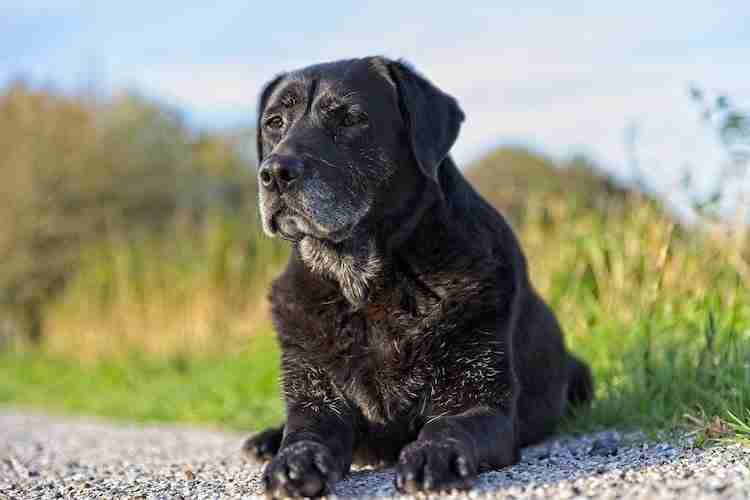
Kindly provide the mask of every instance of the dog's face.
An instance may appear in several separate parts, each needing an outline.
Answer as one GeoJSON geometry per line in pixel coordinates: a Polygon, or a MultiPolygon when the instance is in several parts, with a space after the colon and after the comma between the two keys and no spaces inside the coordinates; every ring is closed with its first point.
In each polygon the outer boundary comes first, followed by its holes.
{"type": "Polygon", "coordinates": [[[259,170],[260,206],[265,232],[296,241],[306,236],[338,242],[348,238],[354,229],[370,212],[376,189],[393,174],[396,161],[392,154],[398,149],[398,136],[403,128],[395,89],[389,81],[369,68],[366,60],[315,66],[283,76],[266,90],[266,99],[259,119],[260,147],[264,159],[259,170]]]}
{"type": "Polygon", "coordinates": [[[421,177],[437,187],[437,169],[455,140],[463,116],[454,99],[441,92],[405,65],[379,57],[374,57],[316,65],[279,76],[265,87],[261,95],[257,127],[259,200],[264,232],[298,242],[308,239],[337,244],[349,239],[366,220],[376,221],[393,201],[394,192],[403,199],[405,191],[416,189],[421,177]]]}

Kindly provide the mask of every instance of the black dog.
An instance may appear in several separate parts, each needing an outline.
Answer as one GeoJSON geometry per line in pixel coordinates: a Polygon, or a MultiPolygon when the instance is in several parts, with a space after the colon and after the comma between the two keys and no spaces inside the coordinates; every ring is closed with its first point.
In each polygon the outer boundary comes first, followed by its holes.
{"type": "Polygon", "coordinates": [[[382,464],[396,462],[396,486],[401,492],[466,488],[479,471],[507,466],[519,460],[519,447],[537,441],[551,433],[568,405],[589,402],[594,388],[588,368],[566,352],[557,319],[529,284],[525,259],[515,235],[502,217],[472,189],[448,155],[464,116],[455,101],[403,63],[375,57],[317,65],[279,76],[266,86],[260,98],[257,144],[259,160],[260,208],[265,232],[292,241],[294,249],[286,271],[274,282],[271,293],[272,313],[282,350],[283,392],[287,409],[287,422],[247,440],[245,453],[259,459],[271,459],[263,474],[268,496],[318,496],[349,471],[352,462],[382,464]]]}

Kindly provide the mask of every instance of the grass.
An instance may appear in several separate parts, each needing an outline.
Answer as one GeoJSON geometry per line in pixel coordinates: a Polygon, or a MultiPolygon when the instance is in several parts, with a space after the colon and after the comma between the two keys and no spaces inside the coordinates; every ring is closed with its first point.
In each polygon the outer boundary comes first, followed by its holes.
{"type": "Polygon", "coordinates": [[[85,414],[140,421],[179,422],[214,424],[245,430],[257,429],[281,420],[282,409],[277,390],[278,381],[277,348],[271,337],[267,334],[253,340],[246,352],[220,358],[191,359],[183,357],[155,360],[132,355],[126,358],[85,362],[53,355],[41,355],[37,352],[0,353],[0,403],[40,408],[66,414],[85,414]]]}
{"type": "Polygon", "coordinates": [[[531,213],[520,229],[535,282],[554,307],[567,334],[568,344],[592,365],[597,383],[597,399],[592,408],[564,426],[569,432],[606,427],[638,428],[650,431],[677,429],[692,432],[707,440],[736,436],[750,423],[750,293],[746,264],[747,240],[732,241],[724,237],[681,228],[667,218],[658,204],[632,195],[613,211],[598,213],[588,210],[581,213],[574,203],[532,204],[540,213],[531,213]],[[715,433],[718,422],[727,432],[715,433]]]}
{"type": "Polygon", "coordinates": [[[697,435],[701,441],[725,438],[731,436],[741,437],[750,427],[750,343],[728,322],[719,325],[713,313],[708,312],[703,324],[697,323],[694,330],[689,329],[679,334],[670,333],[671,323],[657,320],[652,332],[646,329],[633,334],[631,339],[619,345],[609,336],[603,338],[600,345],[578,346],[577,351],[593,353],[583,355],[593,362],[598,385],[598,398],[590,409],[566,424],[566,429],[572,432],[606,427],[637,428],[652,431],[681,429],[697,435]]]}
{"type": "MultiPolygon", "coordinates": [[[[690,431],[702,442],[727,438],[748,439],[750,416],[750,310],[745,241],[684,230],[664,215],[657,203],[630,196],[612,210],[597,212],[563,199],[531,200],[518,230],[528,257],[533,281],[556,310],[566,333],[569,346],[592,365],[597,384],[597,398],[592,407],[564,424],[565,431],[578,432],[607,427],[690,431]]],[[[151,299],[165,309],[158,318],[175,318],[198,307],[201,294],[177,307],[160,296],[173,297],[161,286],[136,302],[131,292],[121,291],[95,315],[81,306],[101,292],[85,271],[51,313],[53,328],[47,344],[36,350],[7,351],[0,355],[0,402],[40,407],[60,411],[148,421],[182,421],[211,423],[254,430],[282,418],[277,386],[278,352],[262,316],[244,317],[234,309],[220,309],[226,315],[225,330],[243,328],[230,347],[221,343],[228,333],[203,324],[201,344],[179,328],[160,330],[161,322],[129,324],[129,344],[118,344],[116,332],[131,315],[146,315],[151,299]],[[89,323],[99,327],[97,344],[111,342],[115,350],[87,349],[85,341],[76,343],[76,332],[89,323]],[[212,341],[223,347],[218,350],[195,348],[212,341]],[[167,340],[150,339],[163,333],[167,340]]],[[[181,259],[140,261],[140,274],[178,279],[181,259]]],[[[112,275],[126,276],[124,289],[133,290],[128,265],[120,263],[112,275]]],[[[183,289],[198,292],[205,281],[197,279],[183,289]]],[[[192,316],[187,316],[180,324],[189,326],[192,316]]],[[[255,281],[251,289],[263,288],[255,281]]]]}
{"type": "MultiPolygon", "coordinates": [[[[222,357],[173,356],[161,359],[134,353],[116,358],[85,361],[32,351],[7,352],[0,354],[0,403],[36,407],[69,414],[85,414],[141,421],[207,423],[245,430],[259,429],[282,420],[283,411],[278,392],[278,348],[269,332],[252,337],[245,351],[222,357]]],[[[750,342],[741,336],[728,315],[720,322],[712,312],[679,335],[669,331],[675,325],[660,314],[643,323],[622,342],[615,341],[624,332],[614,324],[596,326],[585,338],[571,336],[573,348],[593,365],[599,394],[592,408],[565,422],[563,430],[574,433],[610,427],[625,429],[637,428],[650,432],[679,429],[696,434],[698,443],[734,437],[750,444],[750,342]]],[[[735,318],[739,315],[740,303],[734,303],[735,318]]]]}
{"type": "Polygon", "coordinates": [[[746,408],[745,414],[738,416],[730,412],[729,415],[730,419],[728,424],[734,433],[734,437],[738,440],[746,444],[750,444],[750,409],[746,408]]]}
{"type": "MultiPolygon", "coordinates": [[[[0,297],[0,403],[32,406],[59,411],[141,420],[205,422],[254,429],[282,418],[276,383],[278,354],[268,331],[265,296],[271,278],[280,271],[289,250],[259,234],[253,184],[247,158],[234,148],[244,140],[194,136],[180,121],[155,105],[130,98],[100,106],[81,97],[73,99],[25,89],[21,84],[0,99],[0,165],[12,169],[8,186],[0,186],[0,297]],[[41,340],[33,347],[5,348],[8,338],[22,337],[22,321],[3,313],[7,303],[28,306],[41,340]]],[[[557,313],[571,348],[592,365],[599,395],[591,410],[566,423],[567,431],[606,427],[689,430],[708,440],[750,435],[750,237],[741,231],[728,235],[677,226],[656,202],[614,187],[591,174],[592,166],[582,161],[557,170],[552,160],[519,150],[498,150],[467,172],[485,196],[512,217],[528,259],[533,282],[557,313]]]]}
{"type": "Polygon", "coordinates": [[[256,330],[267,328],[265,297],[269,284],[285,263],[288,251],[277,242],[261,236],[258,222],[252,213],[216,213],[197,227],[193,224],[173,227],[167,236],[140,235],[112,236],[84,253],[81,259],[81,270],[71,279],[62,295],[48,306],[45,312],[46,335],[43,340],[44,352],[88,360],[115,358],[129,355],[134,350],[153,358],[176,356],[189,358],[238,352],[246,349],[247,339],[255,336],[256,330]]]}

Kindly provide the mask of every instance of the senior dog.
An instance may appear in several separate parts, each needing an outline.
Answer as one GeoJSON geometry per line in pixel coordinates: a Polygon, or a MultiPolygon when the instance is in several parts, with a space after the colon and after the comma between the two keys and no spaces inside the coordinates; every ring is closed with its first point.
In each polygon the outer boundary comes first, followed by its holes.
{"type": "Polygon", "coordinates": [[[282,386],[288,417],[283,425],[249,438],[243,447],[248,456],[268,461],[264,473],[267,496],[321,496],[356,463],[396,464],[396,489],[405,493],[469,487],[479,471],[504,467],[519,461],[519,448],[548,436],[570,405],[587,404],[594,393],[589,368],[566,351],[558,320],[530,285],[524,254],[509,224],[469,184],[448,155],[465,116],[456,102],[405,63],[376,56],[316,65],[275,77],[261,92],[257,130],[259,201],[264,232],[291,241],[293,250],[286,270],[273,284],[270,294],[272,315],[281,348],[282,386]]]}

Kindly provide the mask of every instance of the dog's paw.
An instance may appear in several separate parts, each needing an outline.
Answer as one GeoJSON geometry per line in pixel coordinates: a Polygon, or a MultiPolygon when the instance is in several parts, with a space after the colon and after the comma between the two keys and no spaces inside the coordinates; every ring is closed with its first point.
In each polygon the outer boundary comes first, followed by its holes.
{"type": "Polygon", "coordinates": [[[246,439],[242,446],[242,452],[247,459],[256,462],[265,462],[271,460],[279,450],[283,435],[283,428],[270,428],[246,439]]]}
{"type": "Polygon", "coordinates": [[[303,497],[316,497],[321,496],[329,492],[331,487],[341,476],[339,469],[330,451],[324,445],[311,441],[301,441],[283,448],[266,467],[263,477],[267,497],[272,498],[303,497]]]}
{"type": "Polygon", "coordinates": [[[473,458],[461,450],[457,444],[449,442],[425,441],[417,441],[405,447],[400,454],[396,469],[395,485],[398,491],[409,494],[424,491],[444,491],[457,489],[461,490],[470,488],[477,473],[477,466],[473,458]]]}

